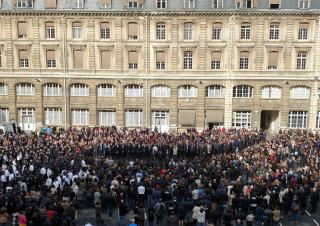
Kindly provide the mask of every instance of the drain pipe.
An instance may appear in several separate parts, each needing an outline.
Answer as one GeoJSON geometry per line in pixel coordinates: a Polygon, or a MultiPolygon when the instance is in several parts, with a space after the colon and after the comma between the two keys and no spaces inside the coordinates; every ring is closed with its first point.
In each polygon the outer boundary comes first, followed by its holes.
{"type": "Polygon", "coordinates": [[[64,118],[65,116],[64,124],[65,130],[67,126],[67,88],[66,81],[67,65],[66,48],[66,39],[65,34],[66,36],[65,21],[65,14],[64,16],[63,14],[62,19],[63,41],[62,48],[63,46],[63,66],[64,70],[63,74],[64,80],[64,103],[65,111],[64,118]]]}

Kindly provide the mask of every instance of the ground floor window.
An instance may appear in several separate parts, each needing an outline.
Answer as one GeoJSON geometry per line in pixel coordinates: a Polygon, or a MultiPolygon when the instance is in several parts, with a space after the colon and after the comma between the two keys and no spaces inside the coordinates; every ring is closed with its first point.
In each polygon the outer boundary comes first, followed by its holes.
{"type": "Polygon", "coordinates": [[[61,109],[59,108],[45,108],[45,125],[61,125],[61,109]]]}
{"type": "Polygon", "coordinates": [[[9,110],[6,108],[0,108],[0,122],[8,122],[9,120],[9,110]]]}
{"type": "Polygon", "coordinates": [[[89,110],[85,109],[76,109],[72,110],[72,125],[89,125],[89,110]]]}
{"type": "Polygon", "coordinates": [[[251,112],[249,111],[234,111],[233,114],[233,121],[232,125],[233,127],[242,128],[247,128],[251,127],[251,112]]]}
{"type": "Polygon", "coordinates": [[[169,113],[168,111],[154,110],[156,111],[152,111],[152,128],[162,132],[167,132],[169,129],[169,113]]]}
{"type": "Polygon", "coordinates": [[[320,128],[320,111],[317,112],[316,124],[316,128],[320,128]]]}
{"type": "Polygon", "coordinates": [[[99,125],[102,126],[111,126],[116,125],[116,112],[113,110],[102,110],[100,111],[99,112],[99,116],[98,114],[99,120],[99,125]]]}
{"type": "Polygon", "coordinates": [[[143,119],[142,110],[138,110],[136,109],[134,110],[126,110],[125,115],[125,126],[130,127],[138,126],[142,126],[143,122],[143,119]]]}
{"type": "Polygon", "coordinates": [[[36,128],[36,123],[35,110],[32,108],[19,108],[18,111],[18,123],[22,130],[29,130],[34,131],[36,128]]]}
{"type": "Polygon", "coordinates": [[[288,123],[288,127],[291,128],[306,128],[307,126],[307,111],[290,111],[289,114],[288,123]]]}

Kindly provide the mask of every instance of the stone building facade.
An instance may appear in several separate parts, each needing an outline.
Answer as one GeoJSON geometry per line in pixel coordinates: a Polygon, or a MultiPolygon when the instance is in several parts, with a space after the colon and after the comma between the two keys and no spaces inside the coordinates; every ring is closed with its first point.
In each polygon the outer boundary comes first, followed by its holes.
{"type": "Polygon", "coordinates": [[[25,130],[34,130],[46,125],[59,127],[109,125],[132,127],[155,127],[164,131],[194,127],[198,129],[214,126],[237,127],[253,127],[275,130],[280,127],[303,128],[320,128],[319,76],[320,52],[320,2],[313,0],[142,0],[2,0],[0,26],[0,121],[15,121],[25,130]]]}

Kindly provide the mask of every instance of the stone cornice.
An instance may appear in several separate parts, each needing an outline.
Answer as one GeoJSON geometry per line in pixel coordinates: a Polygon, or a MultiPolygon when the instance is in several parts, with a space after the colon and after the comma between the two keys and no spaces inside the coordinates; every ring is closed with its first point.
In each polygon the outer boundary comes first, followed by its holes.
{"type": "Polygon", "coordinates": [[[320,10],[267,10],[269,9],[261,10],[256,9],[250,10],[238,10],[232,9],[232,10],[192,11],[165,11],[161,12],[153,11],[106,11],[99,10],[93,11],[84,10],[82,11],[68,10],[9,10],[0,10],[0,15],[3,16],[62,16],[86,16],[84,17],[93,16],[131,16],[142,16],[151,17],[164,16],[173,17],[196,16],[208,17],[217,16],[257,16],[295,16],[304,18],[309,17],[314,17],[316,18],[320,16],[320,10]]]}

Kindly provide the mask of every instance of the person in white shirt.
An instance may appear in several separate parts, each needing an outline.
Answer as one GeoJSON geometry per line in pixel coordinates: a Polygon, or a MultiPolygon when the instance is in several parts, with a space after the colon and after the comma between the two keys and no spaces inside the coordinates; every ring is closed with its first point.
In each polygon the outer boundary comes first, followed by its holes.
{"type": "Polygon", "coordinates": [[[40,170],[40,173],[42,176],[46,174],[46,170],[43,166],[40,170]]]}
{"type": "Polygon", "coordinates": [[[139,201],[142,202],[144,202],[145,198],[145,187],[141,184],[138,188],[139,201]]]}
{"type": "Polygon", "coordinates": [[[46,181],[46,185],[48,188],[52,186],[52,180],[49,176],[46,181]]]}
{"type": "Polygon", "coordinates": [[[204,226],[206,221],[206,213],[204,209],[202,208],[200,208],[199,212],[198,210],[197,219],[197,225],[200,226],[204,226]]]}
{"type": "Polygon", "coordinates": [[[192,218],[194,222],[194,225],[196,225],[198,218],[198,212],[200,211],[200,207],[197,205],[195,205],[192,211],[192,218]]]}

